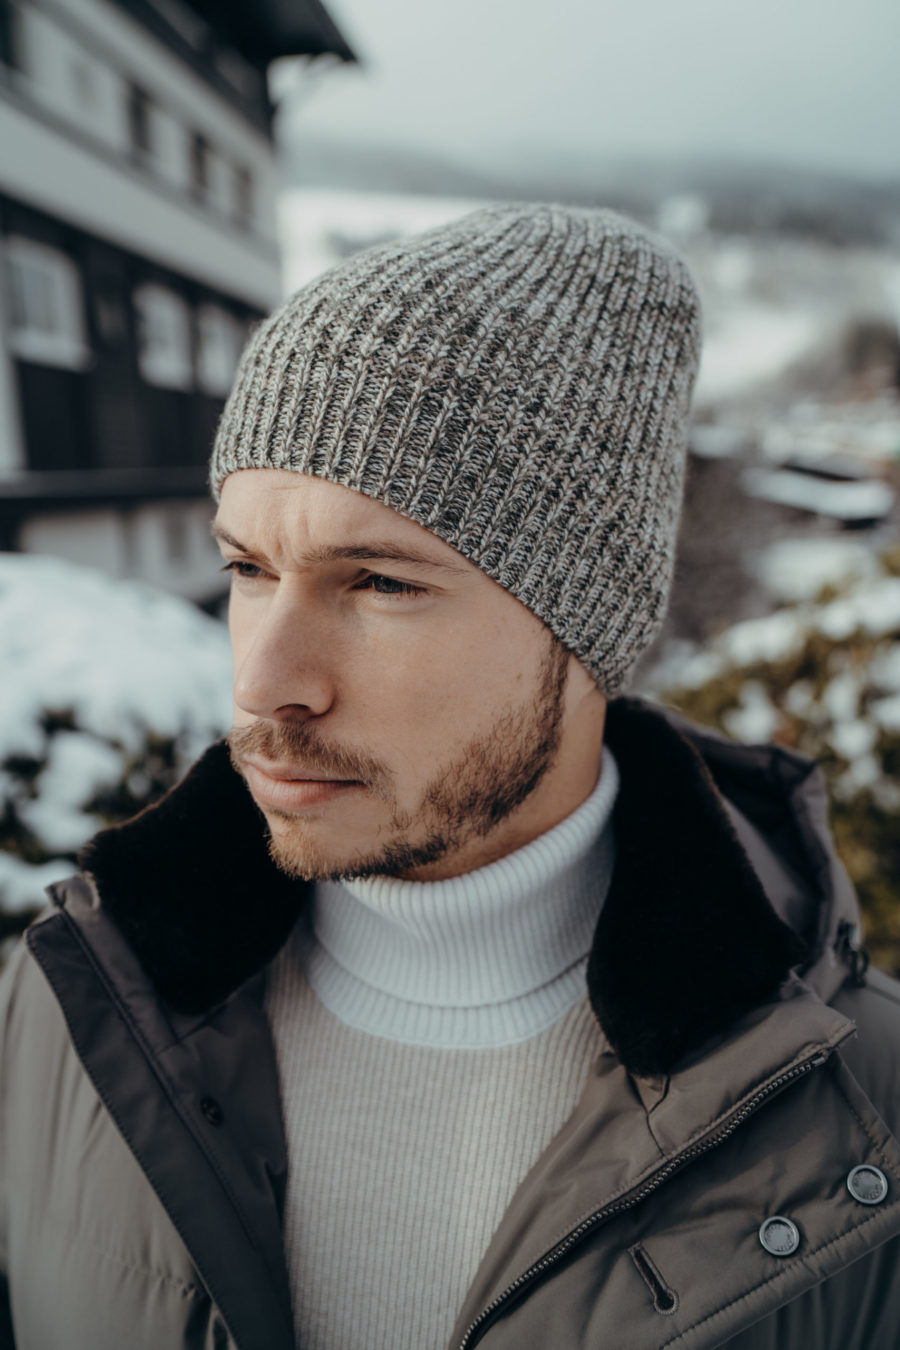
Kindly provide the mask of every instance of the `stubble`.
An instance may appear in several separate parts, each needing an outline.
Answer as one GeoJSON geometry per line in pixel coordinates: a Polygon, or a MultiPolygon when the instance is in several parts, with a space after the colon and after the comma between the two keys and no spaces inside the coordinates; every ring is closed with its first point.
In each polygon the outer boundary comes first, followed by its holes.
{"type": "Polygon", "coordinates": [[[297,815],[268,810],[270,855],[279,869],[293,877],[310,881],[382,876],[402,877],[445,858],[474,841],[486,838],[531,795],[555,760],[560,744],[569,654],[549,633],[537,690],[525,706],[504,709],[489,732],[467,742],[451,761],[438,767],[424,788],[418,805],[411,811],[400,811],[394,795],[390,770],[373,758],[343,749],[329,749],[309,723],[257,722],[248,727],[232,729],[228,739],[233,764],[239,773],[243,756],[257,755],[275,762],[301,761],[308,769],[362,783],[391,808],[385,843],[368,855],[350,847],[340,860],[318,843],[314,828],[297,815]]]}

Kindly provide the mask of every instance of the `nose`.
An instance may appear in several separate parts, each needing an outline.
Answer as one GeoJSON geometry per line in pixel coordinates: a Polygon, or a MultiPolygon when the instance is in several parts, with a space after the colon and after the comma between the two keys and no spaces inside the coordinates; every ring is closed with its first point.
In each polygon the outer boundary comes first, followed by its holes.
{"type": "Polygon", "coordinates": [[[327,657],[330,645],[325,636],[323,623],[315,618],[314,608],[280,586],[266,605],[251,606],[232,618],[231,627],[235,671],[234,700],[237,709],[256,718],[286,718],[302,714],[319,716],[328,711],[334,701],[335,687],[327,657]]]}

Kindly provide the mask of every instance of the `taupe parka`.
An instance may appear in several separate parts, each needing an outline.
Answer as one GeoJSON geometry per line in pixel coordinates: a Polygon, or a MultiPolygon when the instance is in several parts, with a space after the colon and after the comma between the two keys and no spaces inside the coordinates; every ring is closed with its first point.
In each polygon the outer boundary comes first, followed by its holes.
{"type": "MultiPolygon", "coordinates": [[[[894,1350],[900,1339],[900,986],[862,967],[856,900],[829,838],[822,773],[812,761],[777,747],[736,745],[639,699],[620,698],[609,705],[606,733],[622,773],[615,817],[617,863],[588,964],[588,993],[605,1037],[577,1109],[523,1181],[491,1242],[459,1314],[448,1350],[707,1350],[894,1350]]],[[[0,1348],[47,1350],[295,1350],[281,1227],[287,1160],[273,1045],[262,1002],[266,966],[285,940],[309,889],[278,874],[267,856],[263,821],[220,743],[160,804],[92,841],[77,877],[50,890],[54,906],[32,925],[0,982],[0,1348]]]]}

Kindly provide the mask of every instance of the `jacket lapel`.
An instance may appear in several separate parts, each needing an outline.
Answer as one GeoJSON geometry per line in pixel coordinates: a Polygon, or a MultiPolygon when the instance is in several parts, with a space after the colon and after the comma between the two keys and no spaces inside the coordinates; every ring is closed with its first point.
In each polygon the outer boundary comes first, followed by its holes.
{"type": "Polygon", "coordinates": [[[274,1053],[258,990],[245,988],[205,1018],[170,1015],[126,942],[83,879],[77,878],[55,889],[60,912],[30,927],[26,941],[62,1005],[74,1047],[96,1090],[169,1215],[239,1350],[295,1350],[280,1219],[287,1164],[274,1053]]]}

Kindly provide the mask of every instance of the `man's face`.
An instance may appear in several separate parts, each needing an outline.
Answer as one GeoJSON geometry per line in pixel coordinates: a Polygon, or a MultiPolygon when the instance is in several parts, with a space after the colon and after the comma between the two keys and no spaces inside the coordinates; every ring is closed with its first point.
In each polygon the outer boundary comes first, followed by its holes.
{"type": "Polygon", "coordinates": [[[560,784],[560,748],[567,731],[567,656],[541,622],[515,598],[436,536],[377,501],[321,478],[280,470],[244,470],[226,479],[214,529],[233,576],[229,618],[235,664],[235,725],[229,737],[232,758],[267,820],[272,857],[287,873],[309,879],[381,874],[426,879],[459,874],[502,856],[559,822],[595,785],[587,764],[587,787],[573,803],[571,774],[560,784]]]}

